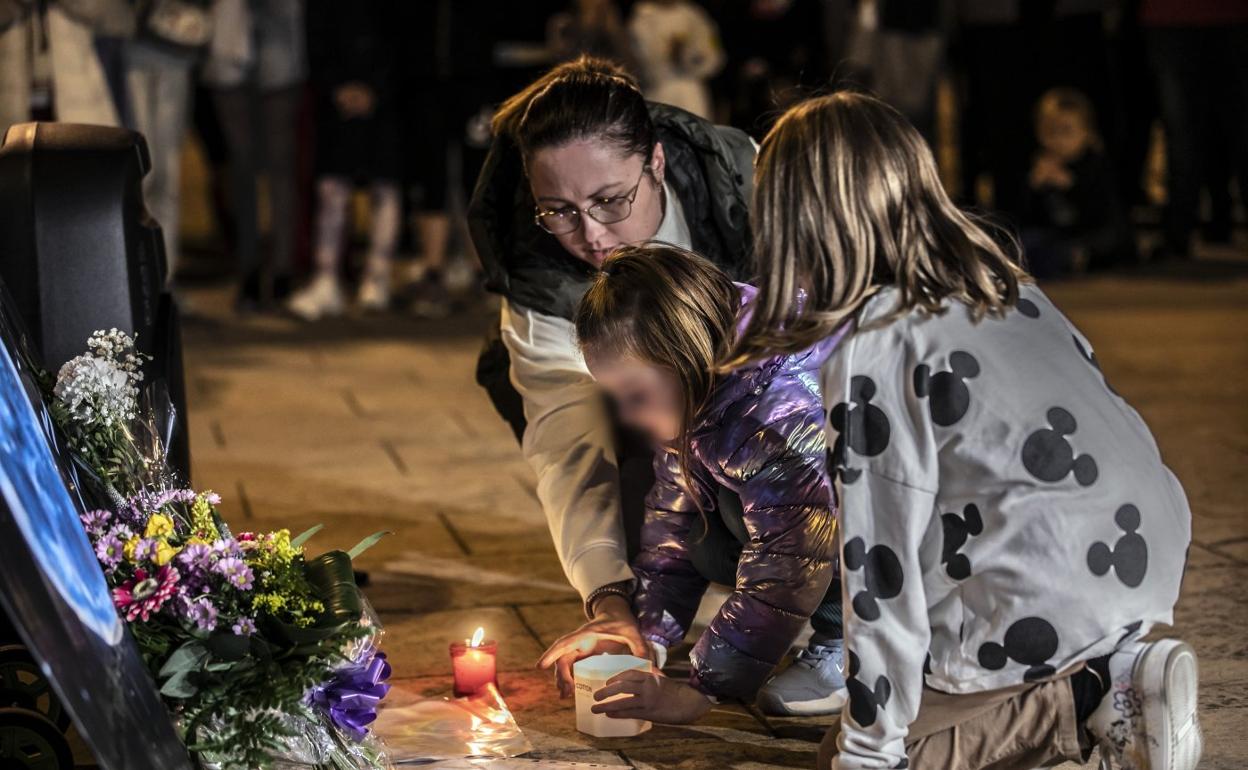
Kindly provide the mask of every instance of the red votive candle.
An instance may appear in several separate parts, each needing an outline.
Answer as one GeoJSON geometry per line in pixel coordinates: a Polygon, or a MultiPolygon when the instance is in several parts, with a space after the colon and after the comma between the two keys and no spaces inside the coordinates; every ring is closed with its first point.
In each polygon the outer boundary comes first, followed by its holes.
{"type": "Polygon", "coordinates": [[[453,671],[453,693],[455,697],[466,697],[478,694],[490,684],[497,684],[496,665],[497,642],[493,640],[482,640],[483,630],[479,629],[471,640],[454,641],[449,645],[453,671]]]}

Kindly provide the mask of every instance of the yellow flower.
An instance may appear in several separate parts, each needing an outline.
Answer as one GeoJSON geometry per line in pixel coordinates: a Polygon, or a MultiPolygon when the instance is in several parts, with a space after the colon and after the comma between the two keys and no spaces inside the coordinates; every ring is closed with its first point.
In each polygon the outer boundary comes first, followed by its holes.
{"type": "Polygon", "coordinates": [[[143,536],[149,538],[166,538],[174,533],[174,525],[172,519],[166,515],[157,513],[152,515],[149,519],[143,536]]]}
{"type": "Polygon", "coordinates": [[[215,524],[212,506],[207,497],[208,493],[202,493],[196,496],[191,508],[191,521],[193,533],[207,541],[214,541],[219,538],[220,534],[215,524]]]}
{"type": "Polygon", "coordinates": [[[181,549],[171,546],[165,539],[159,539],[156,544],[152,561],[158,566],[162,566],[168,563],[181,549]]]}
{"type": "Polygon", "coordinates": [[[135,550],[141,538],[137,535],[133,535],[124,545],[124,552],[125,558],[129,561],[133,561],[134,559],[135,550]]]}

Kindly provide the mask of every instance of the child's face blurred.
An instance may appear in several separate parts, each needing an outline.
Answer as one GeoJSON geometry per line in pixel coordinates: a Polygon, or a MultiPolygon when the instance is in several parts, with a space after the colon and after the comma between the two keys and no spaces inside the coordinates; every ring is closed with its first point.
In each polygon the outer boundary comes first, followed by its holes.
{"type": "Polygon", "coordinates": [[[1041,118],[1037,127],[1037,139],[1041,147],[1050,154],[1065,162],[1073,161],[1079,158],[1091,143],[1092,134],[1081,115],[1069,110],[1049,109],[1041,118]]]}
{"type": "Polygon", "coordinates": [[[660,442],[674,441],[681,435],[683,410],[679,383],[674,373],[629,356],[596,356],[587,350],[584,358],[592,376],[617,404],[621,421],[660,442]]]}

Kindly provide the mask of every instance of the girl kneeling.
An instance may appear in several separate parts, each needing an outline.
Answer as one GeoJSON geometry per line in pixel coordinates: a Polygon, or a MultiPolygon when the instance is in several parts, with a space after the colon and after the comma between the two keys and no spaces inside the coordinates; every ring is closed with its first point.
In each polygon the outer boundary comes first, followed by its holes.
{"type": "Polygon", "coordinates": [[[829,439],[840,482],[849,700],[838,737],[830,732],[821,768],[1028,769],[1076,759],[1093,743],[1127,770],[1194,770],[1202,749],[1196,710],[1196,659],[1190,647],[1177,640],[1139,641],[1155,624],[1172,622],[1190,539],[1190,512],[1184,494],[1140,416],[1109,386],[1087,341],[983,227],[954,206],[942,190],[930,149],[895,109],[862,94],[837,94],[800,104],[781,118],[762,144],[756,171],[755,207],[760,300],[740,350],[744,359],[772,357],[851,330],[823,368],[829,439]],[[788,301],[795,286],[806,291],[804,305],[788,301]]]}
{"type": "MultiPolygon", "coordinates": [[[[730,582],[736,587],[691,652],[692,672],[687,684],[635,671],[622,674],[596,695],[601,700],[622,692],[633,696],[594,706],[603,714],[673,723],[691,722],[707,711],[714,697],[753,698],[809,620],[839,645],[839,591],[833,590],[835,521],[817,374],[835,340],[823,340],[809,350],[773,357],[717,378],[713,364],[733,346],[755,290],[735,283],[708,261],[674,247],[624,247],[609,257],[581,303],[574,323],[589,372],[617,403],[622,421],[642,430],[662,445],[654,464],[656,480],[648,496],[641,551],[632,566],[638,582],[632,601],[643,637],[656,646],[661,664],[666,648],[683,640],[709,581],[730,582]],[[745,542],[734,545],[715,533],[726,529],[745,542]],[[724,569],[725,553],[733,561],[724,569]]],[[[594,635],[593,621],[552,648],[555,654],[594,635]]],[[[808,665],[804,670],[818,679],[818,667],[808,665]]]]}

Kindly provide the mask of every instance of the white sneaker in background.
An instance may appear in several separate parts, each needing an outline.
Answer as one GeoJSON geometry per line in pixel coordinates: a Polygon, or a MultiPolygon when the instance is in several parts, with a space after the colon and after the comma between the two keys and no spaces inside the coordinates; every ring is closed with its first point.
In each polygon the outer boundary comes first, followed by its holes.
{"type": "Polygon", "coordinates": [[[287,310],[302,320],[310,322],[326,317],[337,316],[344,312],[345,304],[341,287],[335,276],[322,274],[315,277],[311,283],[303,289],[295,293],[287,303],[287,310]]]}
{"type": "Polygon", "coordinates": [[[1119,648],[1109,659],[1110,683],[1105,697],[1086,723],[1087,731],[1101,748],[1102,767],[1114,766],[1123,770],[1196,770],[1202,752],[1203,740],[1197,713],[1198,666],[1195,653],[1189,645],[1177,640],[1164,640],[1152,643],[1130,642],[1119,648]]]}
{"type": "Polygon", "coordinates": [[[359,287],[357,297],[357,303],[360,309],[366,312],[381,312],[389,309],[391,296],[390,287],[390,278],[388,273],[379,273],[372,275],[365,274],[359,287]]]}
{"type": "Polygon", "coordinates": [[[443,272],[442,283],[447,292],[453,295],[465,294],[475,288],[479,282],[478,272],[469,259],[461,256],[450,259],[443,272]]]}

